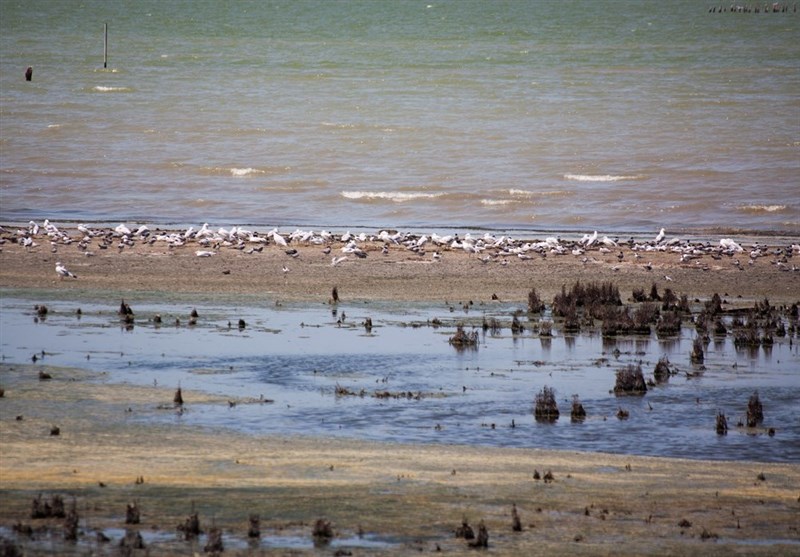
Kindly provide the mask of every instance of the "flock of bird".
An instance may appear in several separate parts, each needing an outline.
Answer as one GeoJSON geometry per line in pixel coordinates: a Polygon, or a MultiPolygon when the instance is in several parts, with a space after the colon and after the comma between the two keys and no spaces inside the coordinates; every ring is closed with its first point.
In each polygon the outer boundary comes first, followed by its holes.
{"type": "MultiPolygon", "coordinates": [[[[506,235],[497,236],[488,232],[481,235],[463,234],[421,234],[384,230],[374,234],[347,232],[338,236],[328,231],[296,230],[290,233],[281,233],[276,227],[264,233],[237,226],[213,229],[207,223],[196,229],[192,227],[181,231],[151,230],[147,225],[140,225],[133,229],[124,224],[111,228],[92,228],[80,223],[76,228],[78,235],[68,233],[47,220],[41,225],[31,220],[27,227],[10,230],[0,227],[0,245],[11,240],[31,251],[47,240],[53,253],[57,253],[60,247],[74,244],[87,256],[95,255],[95,249],[121,251],[142,243],[151,245],[160,244],[172,249],[193,246],[197,257],[212,257],[224,249],[235,249],[247,254],[261,253],[268,244],[277,247],[294,259],[300,256],[299,247],[318,246],[323,254],[331,256],[331,266],[336,267],[352,258],[363,259],[368,256],[367,244],[382,244],[381,253],[387,255],[390,249],[401,249],[425,258],[429,252],[431,261],[439,261],[446,252],[464,252],[484,264],[496,262],[506,266],[512,258],[523,260],[570,255],[580,258],[584,264],[596,261],[591,252],[606,256],[615,255],[620,264],[626,257],[625,248],[632,252],[633,261],[641,260],[649,253],[667,252],[676,254],[676,263],[685,264],[693,261],[707,270],[708,266],[699,261],[706,255],[718,261],[728,255],[735,267],[742,268],[741,259],[747,258],[747,263],[752,264],[760,257],[772,257],[772,263],[784,271],[799,271],[798,266],[789,264],[792,256],[800,254],[800,243],[771,248],[764,244],[754,243],[746,248],[733,239],[723,238],[718,243],[691,241],[676,237],[668,238],[664,228],[652,239],[638,241],[631,237],[623,241],[619,237],[599,236],[597,230],[572,241],[553,236],[537,241],[518,240],[506,235]],[[341,255],[332,255],[332,251],[339,243],[341,255]]],[[[55,271],[60,279],[78,277],[58,261],[55,271]]],[[[649,261],[642,265],[649,270],[653,267],[649,261]]],[[[285,276],[290,270],[285,264],[282,269],[285,276]]]]}

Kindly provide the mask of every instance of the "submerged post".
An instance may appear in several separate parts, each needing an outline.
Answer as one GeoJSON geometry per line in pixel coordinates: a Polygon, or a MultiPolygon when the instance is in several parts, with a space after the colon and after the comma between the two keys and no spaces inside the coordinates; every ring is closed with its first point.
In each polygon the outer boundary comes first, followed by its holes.
{"type": "Polygon", "coordinates": [[[108,68],[107,67],[107,63],[108,43],[108,24],[104,22],[104,69],[108,68]]]}

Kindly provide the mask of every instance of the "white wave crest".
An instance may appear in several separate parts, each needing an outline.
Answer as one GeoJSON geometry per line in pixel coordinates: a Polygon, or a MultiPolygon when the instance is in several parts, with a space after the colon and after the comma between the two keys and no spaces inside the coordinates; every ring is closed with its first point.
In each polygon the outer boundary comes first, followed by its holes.
{"type": "Polygon", "coordinates": [[[235,177],[242,177],[247,176],[253,174],[263,174],[265,171],[257,169],[247,167],[249,168],[231,168],[230,171],[231,175],[235,177]]]}
{"type": "Polygon", "coordinates": [[[573,194],[573,192],[565,190],[543,191],[532,191],[512,188],[508,190],[508,194],[515,197],[526,197],[551,196],[555,197],[568,196],[573,194]]]}
{"type": "Polygon", "coordinates": [[[753,204],[751,205],[747,205],[739,206],[737,210],[748,212],[758,213],[763,212],[770,213],[783,211],[787,208],[786,205],[781,205],[777,204],[773,205],[763,205],[753,204]]]}
{"type": "Polygon", "coordinates": [[[443,193],[406,192],[381,192],[359,191],[341,191],[342,197],[355,200],[388,200],[394,202],[399,203],[421,199],[431,199],[441,197],[443,193]]]}
{"type": "Polygon", "coordinates": [[[480,201],[482,205],[491,206],[501,206],[519,203],[519,201],[506,199],[507,200],[487,199],[483,199],[480,201]]]}
{"type": "Polygon", "coordinates": [[[101,92],[129,92],[132,90],[127,87],[122,87],[100,86],[95,86],[92,91],[101,92]]]}
{"type": "Polygon", "coordinates": [[[586,182],[613,182],[627,180],[636,180],[644,178],[640,175],[593,175],[571,174],[564,174],[564,179],[586,182]]]}

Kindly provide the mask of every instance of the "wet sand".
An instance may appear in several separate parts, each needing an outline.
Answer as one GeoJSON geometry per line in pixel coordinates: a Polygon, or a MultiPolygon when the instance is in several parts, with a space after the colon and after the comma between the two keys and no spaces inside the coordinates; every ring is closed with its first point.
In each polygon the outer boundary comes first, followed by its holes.
{"type": "MultiPolygon", "coordinates": [[[[482,519],[488,528],[493,555],[575,555],[788,554],[800,550],[797,518],[800,514],[800,468],[796,465],[709,462],[539,450],[506,450],[460,446],[420,446],[370,443],[340,439],[264,437],[190,428],[177,419],[170,425],[147,425],[147,415],[174,412],[171,389],[106,384],[102,375],[68,369],[47,369],[54,379],[42,383],[33,365],[2,365],[0,375],[6,390],[0,427],[4,455],[0,463],[0,528],[26,523],[35,529],[34,541],[23,538],[21,545],[36,552],[49,546],[40,540],[62,537],[62,520],[30,518],[32,498],[60,494],[67,504],[76,500],[82,534],[78,544],[56,543],[58,551],[115,550],[120,540],[98,545],[95,531],[125,528],[125,505],[136,500],[141,512],[142,524],[130,527],[160,538],[149,543],[150,555],[187,554],[202,550],[203,540],[186,543],[176,529],[195,509],[206,532],[214,524],[231,539],[226,554],[285,555],[291,548],[266,546],[293,539],[310,543],[313,522],[320,517],[331,521],[339,540],[383,539],[381,550],[352,547],[353,555],[401,555],[440,550],[449,554],[467,553],[467,542],[453,536],[463,517],[475,528],[482,519]],[[258,550],[246,548],[248,516],[260,514],[262,542],[258,550]],[[511,504],[517,505],[523,529],[512,532],[511,504]],[[553,474],[553,482],[533,479],[534,472],[553,474]],[[61,435],[52,436],[49,429],[57,423],[61,435]]],[[[187,412],[198,402],[228,404],[201,393],[183,392],[187,412]]]]}
{"type": "MultiPolygon", "coordinates": [[[[41,382],[32,365],[0,365],[0,385],[6,390],[0,402],[0,533],[31,553],[118,554],[119,530],[125,528],[125,504],[136,500],[143,516],[140,528],[151,556],[202,553],[205,540],[185,542],[175,528],[195,509],[205,530],[215,524],[228,536],[225,554],[281,555],[349,551],[354,555],[406,555],[441,551],[448,554],[475,554],[454,532],[464,518],[476,529],[482,519],[487,527],[492,555],[663,555],[800,554],[800,465],[695,461],[556,451],[369,443],[349,440],[249,435],[187,427],[177,418],[167,426],[146,417],[172,412],[172,390],[112,384],[105,377],[80,370],[52,369],[54,380],[41,382]],[[60,494],[69,505],[75,500],[82,533],[76,545],[63,540],[63,519],[30,519],[31,500],[41,493],[45,499],[60,494]],[[342,546],[306,549],[315,519],[330,519],[342,546]],[[247,518],[252,513],[260,514],[262,541],[256,548],[247,548],[247,518]],[[14,535],[10,530],[17,523],[34,527],[34,540],[14,535]],[[512,532],[511,504],[517,505],[523,531],[512,532]],[[111,533],[112,542],[97,543],[96,529],[111,533]],[[533,473],[551,471],[555,481],[534,480],[533,473]],[[59,425],[60,436],[50,435],[52,425],[59,425]]],[[[452,301],[526,300],[532,286],[548,304],[555,293],[577,281],[614,281],[626,299],[635,287],[647,291],[652,283],[701,300],[716,292],[742,304],[766,297],[774,304],[796,302],[800,291],[800,273],[782,270],[769,255],[748,264],[748,254],[680,263],[675,253],[649,253],[638,259],[624,247],[622,263],[612,254],[589,251],[583,256],[538,256],[526,261],[510,258],[506,266],[457,251],[443,251],[439,262],[396,247],[381,255],[381,243],[366,244],[367,259],[350,258],[334,268],[330,264],[341,243],[327,256],[319,246],[300,246],[294,259],[272,244],[257,254],[227,248],[208,258],[195,257],[196,245],[175,248],[138,242],[132,247],[90,248],[91,257],[71,245],[58,245],[54,254],[47,239],[38,239],[39,247],[30,249],[6,241],[0,253],[0,287],[36,295],[102,298],[179,294],[204,298],[257,296],[279,301],[326,302],[334,285],[347,300],[452,301]],[[53,268],[59,260],[80,278],[59,280],[53,268]]],[[[223,404],[202,393],[183,393],[190,412],[192,400],[223,404]]]]}
{"type": "MultiPolygon", "coordinates": [[[[250,295],[280,301],[328,301],[335,285],[341,297],[351,300],[440,301],[490,301],[493,295],[505,301],[525,301],[532,287],[548,304],[564,285],[568,289],[577,281],[612,281],[619,286],[624,301],[637,287],[648,292],[653,283],[693,298],[709,299],[715,292],[734,301],[769,298],[772,303],[792,303],[800,299],[800,272],[790,270],[793,264],[800,268],[800,253],[778,266],[779,257],[769,254],[750,261],[748,244],[743,242],[744,253],[713,259],[709,254],[683,263],[674,251],[635,252],[624,245],[602,254],[596,246],[579,256],[530,254],[531,259],[522,260],[515,256],[501,257],[488,264],[479,259],[495,250],[478,255],[455,249],[440,249],[441,259],[434,262],[432,246],[421,256],[394,244],[384,256],[381,241],[359,243],[368,256],[364,260],[352,255],[336,266],[331,265],[332,256],[343,256],[341,241],[331,244],[331,254],[323,254],[323,247],[291,243],[299,256],[288,256],[284,249],[273,244],[263,247],[263,252],[246,253],[257,244],[248,244],[244,250],[222,247],[212,257],[196,257],[196,250],[209,250],[192,242],[183,247],[169,248],[163,241],[150,245],[140,240],[119,250],[117,240],[106,249],[98,249],[99,239],[94,239],[85,251],[76,246],[81,234],[74,230],[66,231],[77,241],[70,245],[57,245],[55,254],[46,236],[36,238],[37,247],[31,249],[6,241],[0,253],[0,287],[122,294],[168,292],[227,297],[250,295]],[[53,269],[59,260],[79,279],[60,279],[53,269]]],[[[774,249],[800,243],[800,239],[779,241],[767,237],[760,242],[774,249]]],[[[10,231],[0,237],[14,238],[10,231]]]]}

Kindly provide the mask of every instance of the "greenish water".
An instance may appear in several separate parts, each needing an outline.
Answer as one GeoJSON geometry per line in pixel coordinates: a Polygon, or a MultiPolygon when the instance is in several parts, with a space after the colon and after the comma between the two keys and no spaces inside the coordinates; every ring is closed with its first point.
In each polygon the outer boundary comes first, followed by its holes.
{"type": "Polygon", "coordinates": [[[800,14],[709,13],[710,4],[695,1],[531,2],[519,0],[365,1],[202,1],[72,2],[0,0],[0,219],[5,221],[50,220],[283,226],[578,230],[656,232],[662,225],[675,232],[800,231],[800,205],[797,200],[800,105],[800,14]],[[103,69],[103,31],[108,23],[108,68],[103,69]],[[33,66],[33,81],[23,79],[27,66],[33,66]]]}

